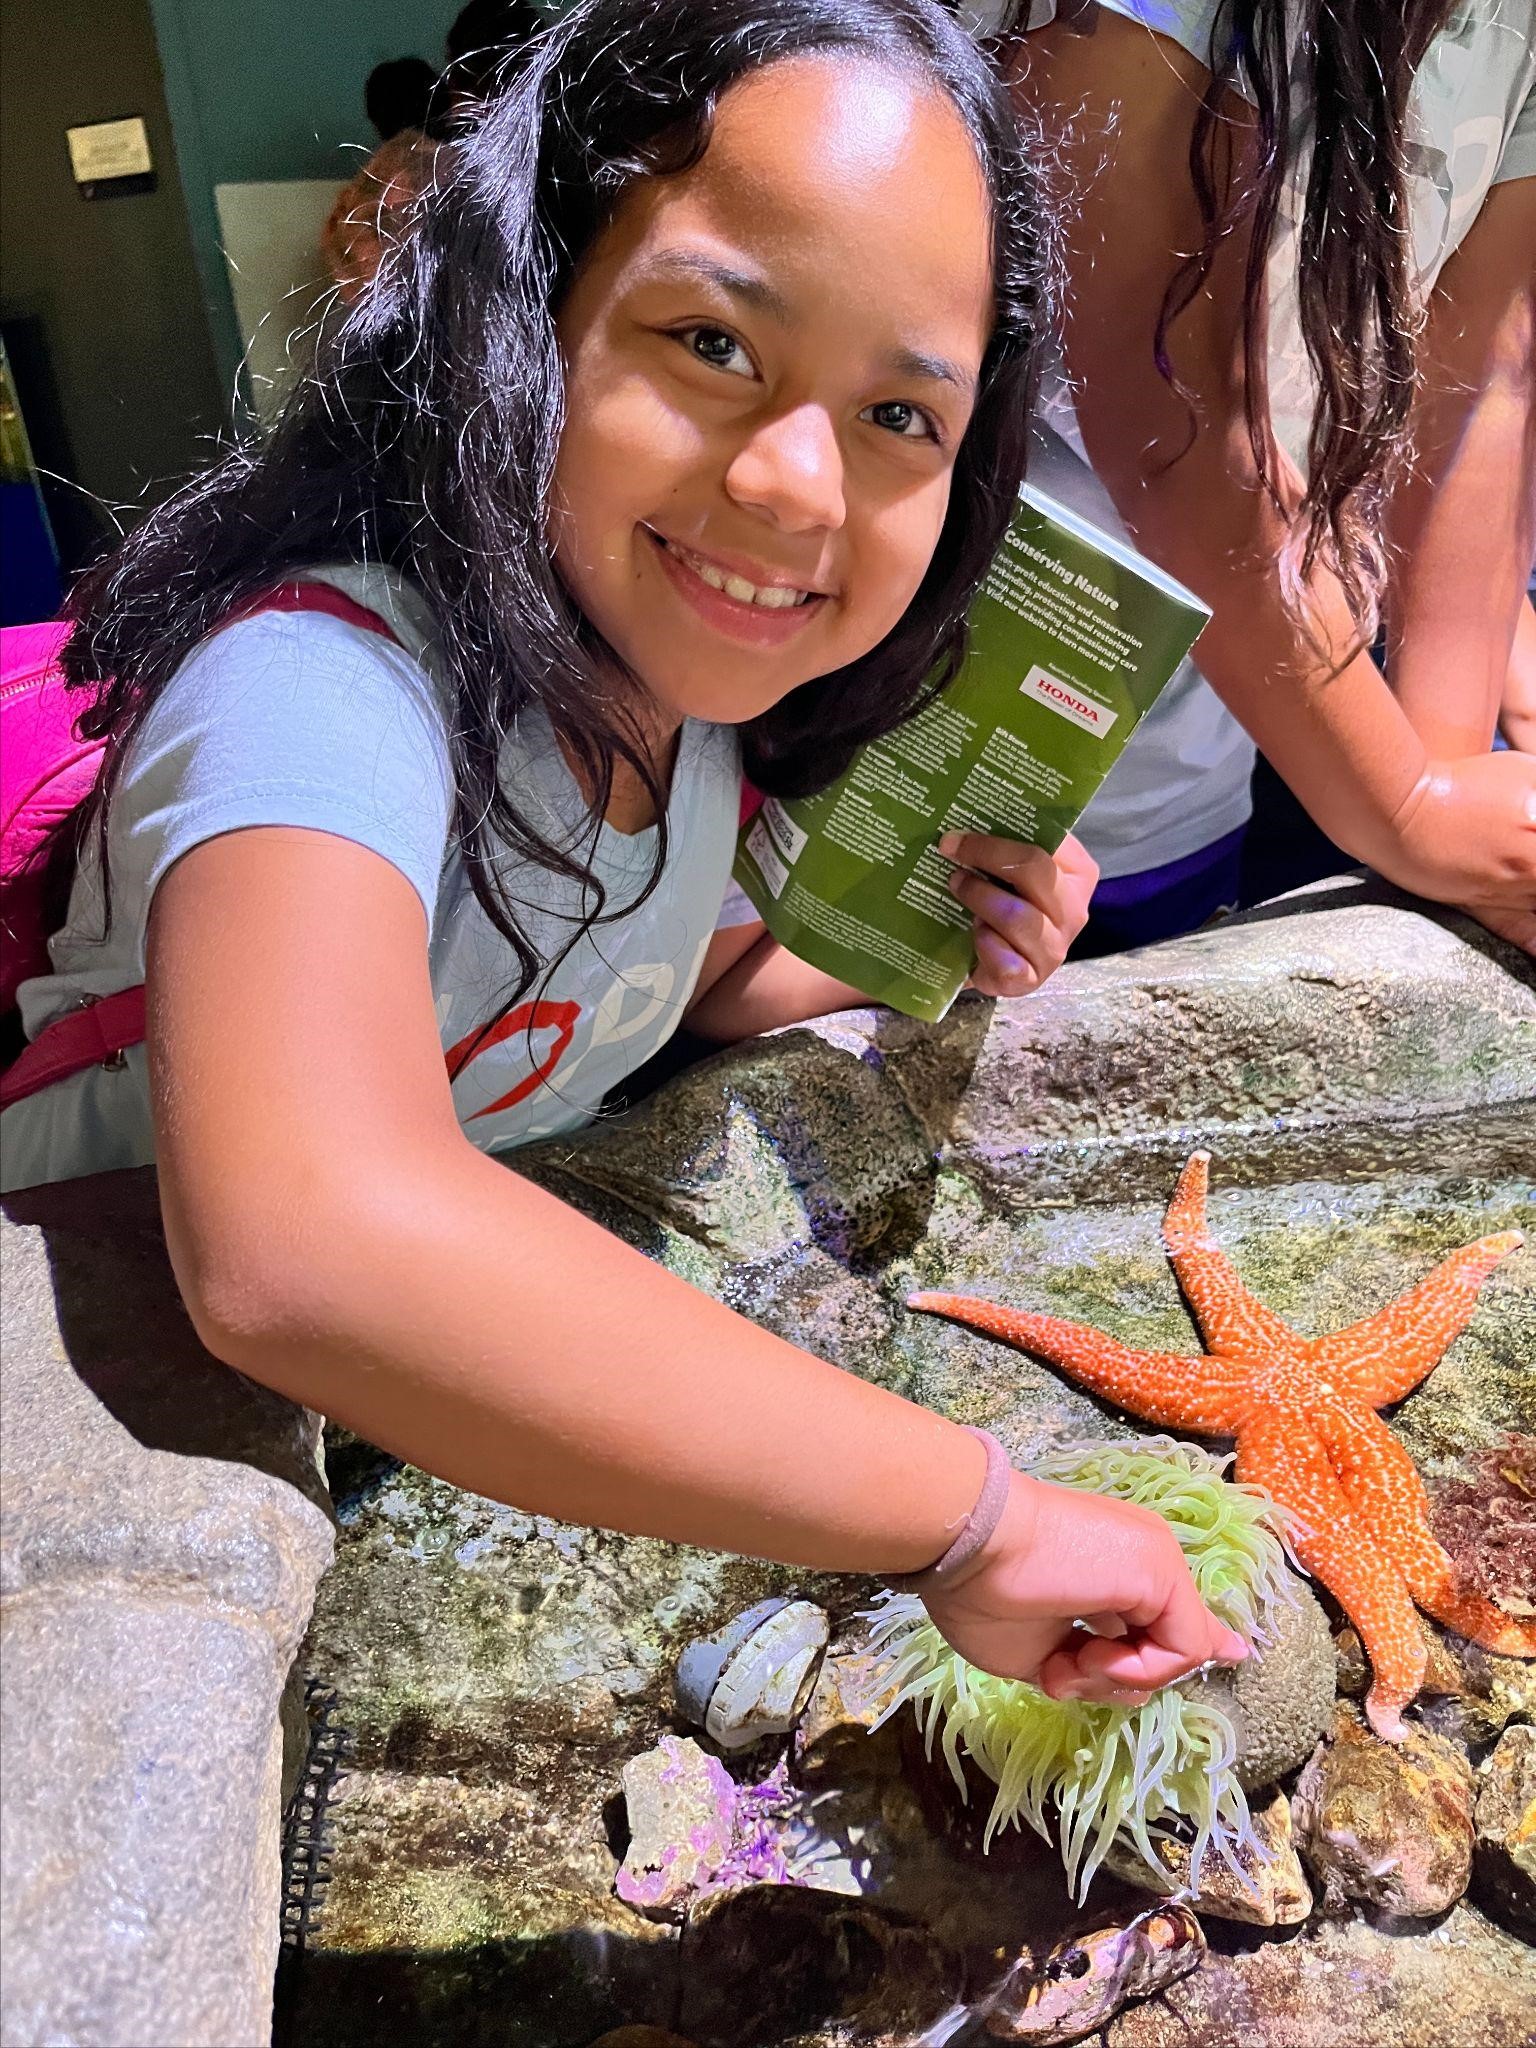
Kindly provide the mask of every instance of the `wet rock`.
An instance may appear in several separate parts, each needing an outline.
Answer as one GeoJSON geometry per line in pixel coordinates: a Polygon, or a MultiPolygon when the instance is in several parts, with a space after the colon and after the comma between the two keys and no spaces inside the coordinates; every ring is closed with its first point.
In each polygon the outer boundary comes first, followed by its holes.
{"type": "Polygon", "coordinates": [[[1403,1744],[1387,1744],[1375,1738],[1352,1703],[1339,1703],[1332,1733],[1302,1774],[1295,1796],[1294,1819],[1303,1855],[1330,1897],[1369,1903],[1395,1915],[1412,1918],[1439,1915],[1463,1895],[1470,1879],[1473,1838],[1471,1769],[1462,1753],[1446,1740],[1413,1727],[1403,1744]]]}
{"type": "Polygon", "coordinates": [[[1478,1902],[1500,1922],[1531,1942],[1536,1942],[1536,1727],[1525,1725],[1508,1728],[1482,1769],[1475,1810],[1475,1839],[1472,1891],[1478,1902]]]}
{"type": "Polygon", "coordinates": [[[663,1736],[658,1747],[627,1763],[622,1774],[631,1840],[615,1884],[621,1900],[648,1913],[672,1915],[725,1864],[730,1854],[735,1824],[736,1785],[718,1758],[706,1754],[691,1738],[663,1736]]]}
{"type": "MultiPolygon", "coordinates": [[[[1301,1925],[1312,1912],[1313,1898],[1294,1843],[1290,1803],[1278,1790],[1266,1802],[1252,1808],[1252,1821],[1258,1849],[1245,1845],[1237,1854],[1242,1878],[1214,1851],[1203,1858],[1199,1892],[1186,1901],[1196,1913],[1263,1927],[1301,1925]]],[[[1184,1896],[1189,1880],[1189,1844],[1169,1839],[1157,1845],[1168,1882],[1161,1887],[1140,1856],[1117,1845],[1105,1862],[1116,1875],[1140,1887],[1184,1896]]]]}
{"type": "Polygon", "coordinates": [[[1206,1694],[1218,1705],[1230,1702],[1229,1714],[1238,1732],[1238,1779],[1246,1791],[1267,1786],[1304,1763],[1331,1722],[1336,1686],[1336,1665],[1326,1618],[1315,1596],[1301,1580],[1291,1579],[1294,1602],[1278,1609],[1275,1643],[1234,1670],[1215,1673],[1204,1682],[1206,1694]]]}
{"type": "Polygon", "coordinates": [[[1531,1950],[1464,1901],[1429,1929],[1412,1928],[1353,1911],[1319,1915],[1296,1937],[1244,1939],[1214,1944],[1200,1970],[1184,1980],[1168,1998],[1147,2001],[1124,2012],[1104,2037],[1108,2048],[1531,2048],[1535,1974],[1531,1950]]]}
{"type": "Polygon", "coordinates": [[[1069,1937],[1037,1959],[1028,1949],[1010,1966],[1001,1983],[983,1997],[976,2008],[987,2039],[1030,2043],[1042,2048],[1077,2042],[1105,2027],[1125,2006],[1156,1994],[1198,1969],[1206,1951],[1204,1936],[1192,1912],[1180,1904],[1148,1910],[1126,1925],[1110,1925],[1069,1937]]]}
{"type": "Polygon", "coordinates": [[[704,2048],[764,2048],[800,2031],[839,2025],[859,2038],[926,2027],[955,2005],[963,1973],[957,1956],[916,1923],[870,1904],[813,1889],[771,1887],[716,1894],[699,1902],[690,1912],[682,1940],[683,1999],[677,2022],[704,2048]]]}
{"type": "Polygon", "coordinates": [[[901,1732],[895,1716],[875,1733],[870,1732],[888,1706],[894,1689],[880,1682],[879,1663],[861,1633],[826,1656],[794,1740],[796,1772],[804,1779],[894,1775],[901,1767],[901,1732]]]}
{"type": "Polygon", "coordinates": [[[690,2043],[680,2036],[661,2028],[643,2025],[622,2027],[605,2034],[590,2044],[590,2048],[696,2048],[696,2044],[690,2043]]]}

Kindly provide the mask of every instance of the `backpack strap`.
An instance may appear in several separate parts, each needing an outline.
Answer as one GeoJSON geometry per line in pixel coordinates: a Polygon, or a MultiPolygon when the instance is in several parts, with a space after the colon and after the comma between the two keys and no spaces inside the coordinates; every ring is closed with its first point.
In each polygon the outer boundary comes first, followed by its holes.
{"type": "MultiPolygon", "coordinates": [[[[146,1038],[145,987],[137,985],[79,1006],[49,1023],[0,1076],[0,1111],[94,1065],[120,1065],[123,1053],[146,1038]]],[[[266,612],[319,612],[401,644],[391,626],[380,616],[329,585],[316,582],[290,582],[276,586],[230,614],[222,623],[227,626],[266,612]]]]}

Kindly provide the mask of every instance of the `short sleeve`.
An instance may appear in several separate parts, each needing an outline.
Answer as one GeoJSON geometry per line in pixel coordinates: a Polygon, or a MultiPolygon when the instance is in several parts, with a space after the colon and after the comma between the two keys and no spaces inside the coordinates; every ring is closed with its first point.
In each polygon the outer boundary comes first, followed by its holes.
{"type": "MultiPolygon", "coordinates": [[[[1200,64],[1211,67],[1212,35],[1222,0],[1100,0],[1101,5],[1178,44],[1200,64]]],[[[1056,19],[1056,0],[1028,0],[1025,22],[1029,29],[1039,28],[1056,19]]]]}
{"type": "Polygon", "coordinates": [[[1536,84],[1532,84],[1508,134],[1492,183],[1498,184],[1536,175],[1536,84]]]}
{"type": "Polygon", "coordinates": [[[260,826],[305,827],[338,835],[380,854],[410,880],[433,921],[450,820],[452,779],[445,718],[434,686],[422,666],[385,637],[321,614],[267,614],[230,626],[190,654],[154,704],[130,747],[112,809],[113,858],[140,884],[145,911],[161,877],[195,845],[231,831],[260,826]]]}

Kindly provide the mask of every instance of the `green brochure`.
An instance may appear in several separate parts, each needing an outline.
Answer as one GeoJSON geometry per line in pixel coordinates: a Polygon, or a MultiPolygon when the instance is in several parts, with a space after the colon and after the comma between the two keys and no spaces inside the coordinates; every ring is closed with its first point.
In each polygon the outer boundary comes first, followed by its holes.
{"type": "Polygon", "coordinates": [[[1073,826],[1209,617],[1209,607],[1122,542],[1104,534],[1028,485],[972,611],[970,652],[956,681],[914,720],[866,748],[832,787],[809,800],[768,800],[742,832],[735,875],[774,935],[789,951],[897,1010],[934,1022],[944,1015],[974,967],[971,917],[945,886],[952,866],[934,851],[939,836],[956,828],[1027,840],[1053,852],[1073,826]]]}

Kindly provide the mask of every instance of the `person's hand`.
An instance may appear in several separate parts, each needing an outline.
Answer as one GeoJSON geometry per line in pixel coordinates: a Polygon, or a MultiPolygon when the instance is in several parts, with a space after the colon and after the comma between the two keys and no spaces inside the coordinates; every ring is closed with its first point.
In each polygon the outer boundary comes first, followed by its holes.
{"type": "Polygon", "coordinates": [[[958,900],[974,913],[977,966],[967,985],[991,996],[1019,996],[1037,989],[1061,963],[1087,919],[1089,902],[1098,879],[1097,864],[1080,842],[1068,834],[1054,856],[1028,844],[980,833],[947,833],[938,843],[939,854],[957,864],[948,884],[958,900]]]}
{"type": "Polygon", "coordinates": [[[1241,1636],[1220,1622],[1202,1601],[1169,1524],[1148,1510],[1015,1473],[1005,1510],[991,1539],[955,1585],[924,1596],[929,1615],[946,1639],[966,1660],[1000,1677],[1030,1680],[1054,1698],[1080,1698],[1131,1706],[1209,1662],[1238,1663],[1251,1653],[1241,1636]]]}
{"type": "Polygon", "coordinates": [[[1430,764],[1395,821],[1401,859],[1383,868],[1392,880],[1434,900],[1455,904],[1529,953],[1536,954],[1536,756],[1509,750],[1430,764]]]}

